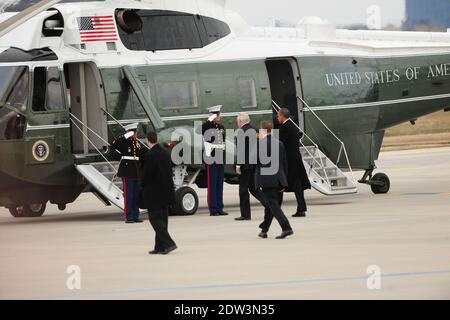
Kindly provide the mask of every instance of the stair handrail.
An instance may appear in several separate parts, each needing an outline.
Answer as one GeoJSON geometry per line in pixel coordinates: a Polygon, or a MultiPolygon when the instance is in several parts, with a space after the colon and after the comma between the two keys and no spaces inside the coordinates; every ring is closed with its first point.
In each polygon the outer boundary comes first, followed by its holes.
{"type": "MultiPolygon", "coordinates": [[[[72,113],[69,112],[69,115],[74,118],[77,122],[87,129],[103,142],[109,147],[112,147],[111,144],[102,137],[96,132],[88,126],[85,124],[78,118],[72,113]]],[[[118,151],[114,149],[117,153],[118,151]]]]}
{"type": "MultiPolygon", "coordinates": [[[[300,141],[301,145],[305,148],[307,152],[310,156],[312,160],[318,164],[323,171],[325,176],[325,179],[330,187],[331,189],[331,181],[330,181],[323,162],[322,157],[319,156],[319,158],[320,162],[316,160],[316,158],[309,150],[307,146],[306,147],[300,138],[300,141]]],[[[297,127],[299,131],[303,134],[303,136],[308,138],[312,144],[313,144],[316,151],[320,149],[316,143],[301,129],[299,125],[298,125],[290,118],[287,120],[292,122],[295,127],[297,127]]],[[[272,105],[274,110],[278,112],[282,109],[281,108],[273,99],[272,101],[272,105]]],[[[323,178],[314,168],[313,165],[310,165],[310,170],[314,171],[317,175],[323,178]]]]}
{"type": "MultiPolygon", "coordinates": [[[[71,117],[70,121],[71,120],[73,124],[87,140],[95,149],[97,152],[105,161],[113,170],[115,173],[115,177],[118,173],[118,172],[116,168],[114,166],[106,157],[97,147],[85,133],[75,122],[71,117]]],[[[80,122],[82,125],[89,129],[90,129],[88,126],[81,122],[80,122]]],[[[79,119],[76,120],[80,121],[79,119]]],[[[113,177],[113,179],[112,182],[114,179],[113,177]]]]}
{"type": "Polygon", "coordinates": [[[345,156],[348,167],[352,177],[353,182],[356,186],[356,181],[349,159],[345,144],[326,124],[309,105],[301,97],[297,96],[297,99],[301,101],[303,104],[315,117],[324,127],[340,144],[340,149],[336,163],[336,167],[338,165],[343,151],[345,156]]]}
{"type": "MultiPolygon", "coordinates": [[[[104,108],[100,108],[100,110],[101,110],[107,115],[115,122],[125,130],[126,130],[122,123],[106,110],[104,108]]],[[[141,139],[137,138],[137,139],[143,146],[149,150],[150,150],[149,146],[143,141],[141,139]]]]}

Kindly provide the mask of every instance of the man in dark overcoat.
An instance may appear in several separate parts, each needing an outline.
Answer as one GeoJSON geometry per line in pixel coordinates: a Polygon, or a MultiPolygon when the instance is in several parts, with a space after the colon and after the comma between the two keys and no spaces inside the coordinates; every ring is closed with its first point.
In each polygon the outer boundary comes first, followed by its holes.
{"type": "Polygon", "coordinates": [[[307,210],[306,202],[304,196],[304,191],[312,188],[305,168],[300,150],[300,145],[301,133],[290,117],[290,110],[284,108],[279,111],[277,119],[280,125],[279,137],[285,148],[288,164],[288,187],[286,192],[294,192],[297,200],[297,211],[292,217],[305,217],[307,210]]]}
{"type": "Polygon", "coordinates": [[[146,143],[150,149],[145,155],[143,164],[142,185],[141,183],[142,191],[139,202],[142,209],[148,209],[149,220],[155,232],[155,246],[154,250],[149,252],[151,254],[167,254],[178,248],[169,234],[168,229],[168,221],[169,207],[175,203],[175,190],[173,180],[172,162],[169,153],[164,150],[158,143],[157,133],[152,132],[148,132],[146,143]]]}

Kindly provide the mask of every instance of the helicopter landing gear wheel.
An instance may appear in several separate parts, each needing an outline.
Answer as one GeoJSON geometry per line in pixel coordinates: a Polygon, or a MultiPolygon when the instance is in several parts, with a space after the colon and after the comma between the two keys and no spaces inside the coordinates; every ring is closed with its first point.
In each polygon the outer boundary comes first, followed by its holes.
{"type": "Polygon", "coordinates": [[[382,173],[378,173],[373,176],[371,180],[373,184],[371,184],[371,189],[374,194],[386,194],[389,192],[390,188],[390,180],[388,176],[386,174],[382,173]]]}
{"type": "Polygon", "coordinates": [[[16,218],[25,217],[24,212],[24,206],[16,206],[18,207],[13,207],[9,208],[9,211],[12,216],[16,218]]]}
{"type": "Polygon", "coordinates": [[[45,203],[42,203],[38,204],[34,204],[19,206],[17,206],[9,208],[10,213],[13,217],[17,218],[28,217],[41,217],[44,213],[46,209],[46,205],[45,203]]]}
{"type": "Polygon", "coordinates": [[[378,173],[372,176],[372,174],[375,168],[373,167],[368,169],[367,169],[362,178],[357,182],[368,185],[372,188],[371,189],[374,194],[386,194],[389,192],[390,188],[390,180],[388,176],[386,174],[382,173],[378,173]]]}
{"type": "Polygon", "coordinates": [[[191,188],[185,186],[178,189],[175,194],[175,205],[171,210],[173,214],[185,216],[193,215],[197,212],[199,205],[199,200],[197,195],[195,191],[191,188]]]}

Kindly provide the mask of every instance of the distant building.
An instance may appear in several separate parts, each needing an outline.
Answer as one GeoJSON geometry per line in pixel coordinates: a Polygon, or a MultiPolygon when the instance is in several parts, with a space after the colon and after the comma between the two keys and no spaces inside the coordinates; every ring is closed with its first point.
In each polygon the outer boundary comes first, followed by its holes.
{"type": "Polygon", "coordinates": [[[426,27],[433,28],[439,28],[443,29],[450,28],[450,0],[406,0],[406,20],[404,25],[406,29],[414,29],[426,27]]]}
{"type": "Polygon", "coordinates": [[[275,28],[284,27],[294,27],[295,25],[289,22],[272,17],[271,17],[265,22],[264,26],[267,27],[275,28]]]}

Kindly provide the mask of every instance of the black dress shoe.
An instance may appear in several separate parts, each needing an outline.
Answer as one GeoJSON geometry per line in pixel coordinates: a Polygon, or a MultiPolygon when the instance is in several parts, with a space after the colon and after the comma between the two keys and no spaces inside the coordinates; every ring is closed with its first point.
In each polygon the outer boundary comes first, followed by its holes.
{"type": "Polygon", "coordinates": [[[306,212],[299,212],[301,213],[297,213],[293,215],[291,216],[293,217],[306,217],[306,212]]]}
{"type": "Polygon", "coordinates": [[[250,221],[251,219],[252,218],[244,217],[239,217],[234,219],[237,221],[250,221]]]}
{"type": "Polygon", "coordinates": [[[155,250],[151,251],[148,253],[151,255],[161,254],[161,251],[155,250]]]}
{"type": "Polygon", "coordinates": [[[144,221],[139,219],[138,220],[134,220],[135,223],[143,223],[144,221]]]}
{"type": "Polygon", "coordinates": [[[133,220],[128,220],[124,222],[127,224],[132,224],[136,222],[133,220]]]}
{"type": "Polygon", "coordinates": [[[223,211],[222,211],[218,213],[220,216],[225,216],[229,215],[229,214],[223,211]]]}
{"type": "Polygon", "coordinates": [[[262,232],[258,235],[260,238],[267,239],[268,237],[268,236],[266,232],[262,232]]]}
{"type": "Polygon", "coordinates": [[[161,252],[161,254],[166,255],[175,250],[178,248],[176,245],[173,246],[161,252]]]}
{"type": "Polygon", "coordinates": [[[210,216],[220,216],[220,214],[218,213],[210,213],[210,216]]]}
{"type": "Polygon", "coordinates": [[[275,238],[278,239],[284,239],[289,236],[293,235],[295,233],[291,230],[287,231],[283,231],[281,235],[275,238]]]}

